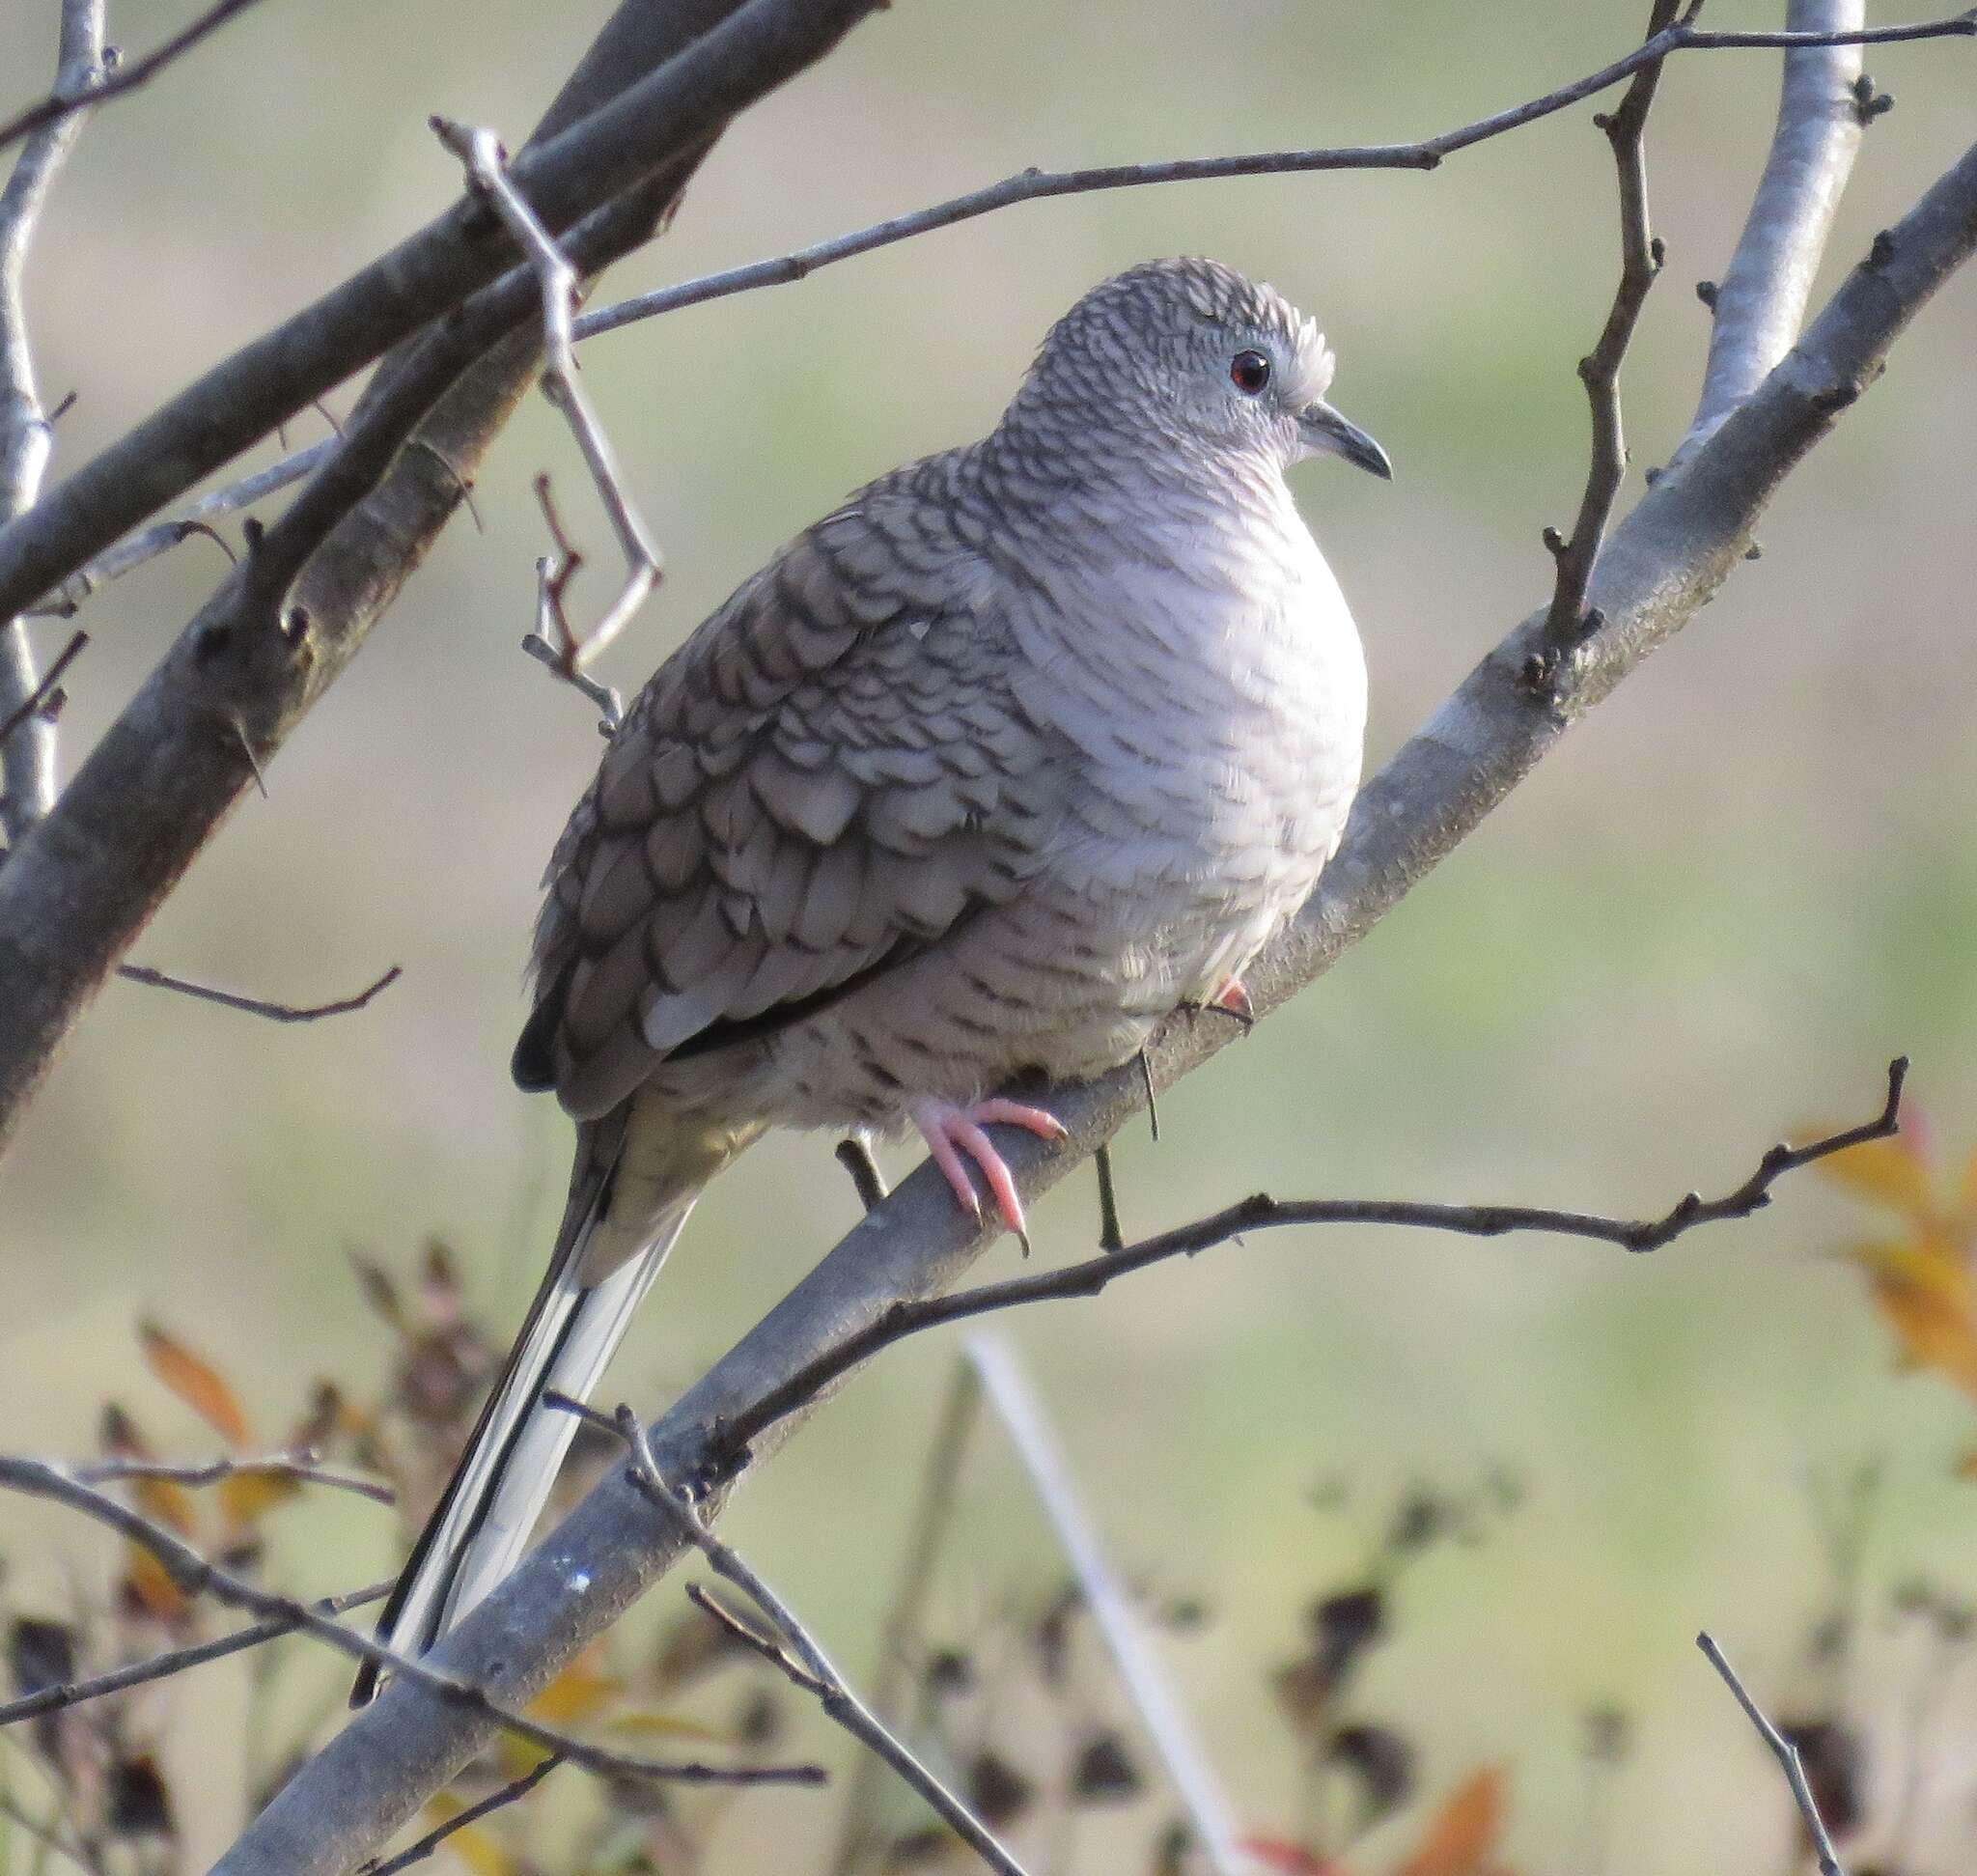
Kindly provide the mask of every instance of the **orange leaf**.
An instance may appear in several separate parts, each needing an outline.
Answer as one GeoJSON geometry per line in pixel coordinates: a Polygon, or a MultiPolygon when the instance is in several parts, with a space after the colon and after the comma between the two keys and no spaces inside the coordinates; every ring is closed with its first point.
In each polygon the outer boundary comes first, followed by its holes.
{"type": "Polygon", "coordinates": [[[123,1588],[127,1601],[139,1611],[162,1622],[175,1624],[189,1612],[190,1600],[153,1554],[133,1544],[128,1547],[123,1588]]]}
{"type": "Polygon", "coordinates": [[[229,1446],[238,1449],[251,1444],[251,1434],[244,1414],[233,1391],[210,1365],[166,1332],[156,1322],[146,1321],[138,1327],[146,1360],[159,1380],[191,1408],[229,1446]]]}
{"type": "Polygon", "coordinates": [[[271,1470],[260,1470],[239,1472],[222,1480],[216,1489],[216,1498],[229,1529],[237,1531],[251,1529],[268,1510],[295,1496],[300,1490],[299,1480],[271,1470]]]}
{"type": "MultiPolygon", "coordinates": [[[[1935,1216],[1932,1172],[1916,1142],[1906,1132],[1891,1137],[1865,1142],[1815,1162],[1819,1171],[1861,1199],[1921,1221],[1935,1216]]],[[[1800,1143],[1818,1135],[1800,1135],[1800,1143]]]]}
{"type": "Polygon", "coordinates": [[[1448,1798],[1431,1821],[1417,1850],[1398,1870],[1395,1876],[1482,1876],[1502,1828],[1508,1774],[1502,1766],[1489,1766],[1475,1773],[1448,1798]]]}
{"type": "MultiPolygon", "coordinates": [[[[451,1833],[444,1840],[445,1848],[465,1863],[474,1876],[511,1876],[516,1866],[514,1859],[486,1828],[478,1824],[468,1824],[451,1833]]],[[[465,1806],[457,1799],[441,1794],[426,1806],[426,1814],[435,1826],[456,1817],[465,1806]]]]}
{"type": "Polygon", "coordinates": [[[1906,1363],[1937,1369],[1972,1394],[1977,1394],[1977,1287],[1965,1259],[1935,1236],[1926,1234],[1914,1240],[1870,1243],[1854,1246],[1849,1254],[1868,1273],[1876,1302],[1896,1331],[1906,1363]]]}
{"type": "Polygon", "coordinates": [[[550,1725],[565,1726],[591,1717],[622,1692],[623,1682],[598,1666],[596,1650],[588,1651],[572,1662],[527,1706],[528,1716],[550,1725]]]}

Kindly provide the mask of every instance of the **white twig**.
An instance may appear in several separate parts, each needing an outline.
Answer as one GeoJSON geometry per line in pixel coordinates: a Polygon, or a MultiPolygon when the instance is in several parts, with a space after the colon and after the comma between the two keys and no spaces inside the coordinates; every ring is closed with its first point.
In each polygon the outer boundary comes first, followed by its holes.
{"type": "Polygon", "coordinates": [[[964,1347],[1058,1536],[1082,1593],[1149,1735],[1165,1763],[1205,1859],[1218,1876],[1242,1876],[1257,1865],[1242,1850],[1231,1808],[1147,1640],[1130,1599],[1106,1559],[1045,1414],[1011,1350],[998,1338],[976,1334],[964,1347]]]}
{"type": "Polygon", "coordinates": [[[1847,1876],[1820,1813],[1797,1748],[1781,1733],[1749,1694],[1712,1636],[1705,1631],[1696,1637],[1697,1645],[1714,1667],[1785,1773],[1796,1805],[1813,1843],[1821,1876],[1847,1876]]]}
{"type": "Polygon", "coordinates": [[[580,384],[574,354],[574,322],[582,286],[581,277],[507,177],[503,151],[493,131],[434,117],[431,125],[444,146],[463,163],[471,185],[491,204],[540,277],[543,326],[543,391],[568,422],[589,469],[626,562],[626,577],[617,598],[594,627],[580,636],[571,629],[560,601],[572,567],[539,575],[538,634],[555,650],[560,674],[574,681],[585,662],[608,646],[648,596],[660,575],[661,560],[626,489],[605,430],[580,384]]]}
{"type": "Polygon", "coordinates": [[[215,518],[235,513],[312,473],[333,452],[337,439],[333,436],[282,457],[279,461],[196,499],[178,517],[133,531],[98,555],[37,602],[30,611],[33,616],[71,616],[95,591],[175,547],[195,533],[205,532],[215,518]]]}
{"type": "MultiPolygon", "coordinates": [[[[1721,282],[1707,293],[1715,318],[1698,408],[1683,449],[1691,451],[1753,392],[1797,339],[1818,266],[1862,136],[1864,115],[1852,91],[1863,66],[1861,45],[1855,42],[1801,45],[1786,51],[1778,118],[1767,164],[1737,248],[1721,282]]],[[[1814,34],[1859,32],[1864,27],[1865,0],[1789,0],[1788,24],[1796,32],[1814,34]]]]}
{"type": "Polygon", "coordinates": [[[711,1533],[690,1498],[671,1485],[658,1469],[644,1425],[628,1408],[621,1408],[614,1422],[566,1396],[550,1395],[551,1402],[595,1424],[614,1428],[627,1442],[632,1461],[632,1474],[643,1494],[669,1514],[716,1574],[740,1589],[761,1611],[774,1632],[772,1639],[757,1634],[705,1595],[687,1591],[698,1607],[819,1701],[826,1715],[894,1769],[998,1876],[1026,1876],[1021,1865],[966,1806],[857,1696],[792,1610],[733,1549],[711,1533]]]}
{"type": "MultiPolygon", "coordinates": [[[[37,501],[52,450],[52,430],[38,394],[26,319],[23,279],[31,241],[50,189],[81,128],[85,113],[67,107],[29,136],[0,195],[0,528],[26,512],[37,501]]],[[[28,706],[43,689],[25,618],[0,620],[0,720],[14,724],[0,748],[0,834],[11,849],[53,804],[56,791],[56,730],[53,712],[28,706]]],[[[62,0],[56,99],[72,99],[96,88],[103,73],[104,0],[62,0]]]]}

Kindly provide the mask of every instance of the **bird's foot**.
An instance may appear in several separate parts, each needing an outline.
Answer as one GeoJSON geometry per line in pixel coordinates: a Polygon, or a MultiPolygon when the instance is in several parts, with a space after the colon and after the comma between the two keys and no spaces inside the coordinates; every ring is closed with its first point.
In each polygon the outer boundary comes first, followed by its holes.
{"type": "Polygon", "coordinates": [[[1230,1017],[1246,1032],[1255,1025],[1255,1015],[1246,988],[1239,977],[1231,976],[1207,1001],[1197,1004],[1183,1003],[1183,1010],[1216,1013],[1230,1017]]]}
{"type": "Polygon", "coordinates": [[[940,1168],[963,1210],[979,1219],[983,1209],[966,1162],[971,1160],[983,1177],[1001,1221],[1028,1246],[1025,1217],[1013,1172],[983,1128],[989,1123],[1019,1127],[1050,1142],[1067,1138],[1067,1129],[1047,1110],[1002,1097],[987,1098],[966,1107],[932,1097],[913,1102],[909,1110],[935,1164],[940,1168]]]}

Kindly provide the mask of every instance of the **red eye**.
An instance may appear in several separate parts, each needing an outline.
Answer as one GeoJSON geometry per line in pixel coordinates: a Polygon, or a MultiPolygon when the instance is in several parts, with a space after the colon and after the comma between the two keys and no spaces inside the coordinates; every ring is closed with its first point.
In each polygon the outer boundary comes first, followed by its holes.
{"type": "Polygon", "coordinates": [[[1271,366],[1267,354],[1255,350],[1245,350],[1237,353],[1231,362],[1230,377],[1235,385],[1246,395],[1253,396],[1260,394],[1269,382],[1271,366]]]}

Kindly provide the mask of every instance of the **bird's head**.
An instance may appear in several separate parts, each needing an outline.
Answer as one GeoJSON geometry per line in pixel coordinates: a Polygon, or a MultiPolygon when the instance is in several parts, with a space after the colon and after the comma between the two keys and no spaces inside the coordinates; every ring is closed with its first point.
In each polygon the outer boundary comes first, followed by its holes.
{"type": "Polygon", "coordinates": [[[1282,468],[1320,453],[1334,454],[1385,479],[1392,467],[1381,446],[1325,402],[1335,363],[1318,327],[1273,290],[1211,260],[1176,259],[1143,263],[1104,282],[1082,297],[1046,336],[1022,397],[1067,416],[1082,409],[1109,431],[1204,453],[1211,458],[1262,456],[1282,468]]]}

